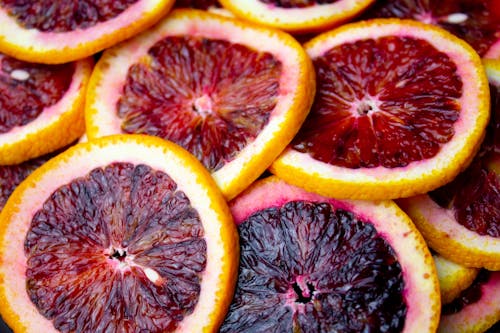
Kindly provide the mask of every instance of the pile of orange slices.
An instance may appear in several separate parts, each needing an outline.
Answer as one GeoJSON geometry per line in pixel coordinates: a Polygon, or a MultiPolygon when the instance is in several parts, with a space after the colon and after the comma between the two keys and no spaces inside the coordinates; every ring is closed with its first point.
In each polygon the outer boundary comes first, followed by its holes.
{"type": "MultiPolygon", "coordinates": [[[[444,1],[441,8],[419,1],[345,0],[330,1],[258,0],[181,1],[167,0],[75,1],[57,2],[46,0],[19,3],[0,1],[0,315],[14,332],[70,331],[109,332],[149,331],[214,332],[239,327],[252,331],[266,328],[257,322],[233,327],[239,305],[231,304],[234,295],[244,300],[245,291],[238,286],[246,269],[239,269],[240,243],[248,244],[237,228],[253,214],[299,199],[348,211],[350,217],[371,223],[402,265],[405,312],[399,328],[404,332],[484,332],[500,320],[500,307],[490,299],[500,299],[500,189],[500,4],[496,1],[444,1]],[[465,295],[483,273],[489,277],[477,290],[498,292],[450,313],[440,311],[465,295]],[[463,33],[474,28],[479,40],[463,33]]],[[[297,318],[292,329],[307,331],[297,318]]],[[[266,226],[262,231],[263,243],[272,231],[266,226]]],[[[327,332],[327,319],[318,330],[327,332]]]]}

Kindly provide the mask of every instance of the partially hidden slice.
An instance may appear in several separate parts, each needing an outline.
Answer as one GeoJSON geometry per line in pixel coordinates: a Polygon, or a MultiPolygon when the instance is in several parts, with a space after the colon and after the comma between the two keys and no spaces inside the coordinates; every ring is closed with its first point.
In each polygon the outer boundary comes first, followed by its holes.
{"type": "Polygon", "coordinates": [[[86,102],[86,124],[89,139],[117,133],[139,133],[157,136],[177,143],[195,155],[212,174],[225,196],[230,199],[243,190],[265,170],[293,138],[308,113],[315,91],[314,71],[310,60],[300,44],[289,35],[281,31],[262,27],[194,9],[177,9],[153,29],[105,52],[100,59],[92,75],[86,102]]]}
{"type": "Polygon", "coordinates": [[[118,135],[75,145],[38,168],[16,188],[0,215],[0,314],[15,332],[215,332],[223,319],[232,297],[237,273],[239,248],[237,233],[225,200],[208,172],[193,156],[177,145],[154,137],[135,135],[118,135]]]}
{"type": "Polygon", "coordinates": [[[487,130],[485,139],[480,150],[470,166],[451,182],[429,193],[398,200],[398,204],[408,213],[424,236],[430,247],[443,256],[460,264],[471,267],[482,267],[492,270],[500,270],[500,119],[500,64],[494,61],[485,61],[490,80],[492,115],[487,130]]]}
{"type": "Polygon", "coordinates": [[[221,332],[414,332],[420,333],[435,332],[440,314],[440,301],[438,281],[432,257],[422,237],[409,218],[391,201],[344,201],[320,196],[288,184],[273,175],[255,183],[230,203],[232,213],[239,230],[241,251],[239,274],[235,295],[227,316],[221,328],[221,332]]]}
{"type": "Polygon", "coordinates": [[[375,0],[328,0],[324,1],[310,0],[301,1],[291,0],[219,0],[222,5],[240,18],[246,20],[296,33],[305,33],[323,31],[327,30],[346,22],[362,13],[366,8],[372,4],[375,0]]]}
{"type": "Polygon", "coordinates": [[[73,142],[83,134],[85,129],[84,118],[84,103],[87,86],[93,66],[93,62],[91,58],[59,65],[49,65],[24,62],[0,53],[0,165],[17,164],[52,152],[73,142]]]}
{"type": "Polygon", "coordinates": [[[306,121],[290,145],[271,167],[272,172],[289,182],[321,194],[341,198],[368,199],[391,199],[425,193],[450,181],[465,168],[479,148],[489,117],[490,98],[487,78],[480,58],[468,44],[441,28],[410,20],[388,19],[374,19],[345,25],[316,37],[304,45],[313,61],[317,75],[317,91],[314,103],[306,121]]]}
{"type": "Polygon", "coordinates": [[[482,57],[500,60],[500,0],[446,0],[442,1],[422,0],[378,0],[372,7],[362,15],[363,19],[378,17],[394,17],[418,20],[425,23],[437,25],[449,31],[469,43],[478,53],[482,57]]]}
{"type": "Polygon", "coordinates": [[[0,0],[0,51],[22,60],[41,63],[58,64],[85,58],[132,36],[148,28],[169,12],[175,0],[118,0],[92,1],[88,0],[70,1],[55,1],[51,0],[29,1],[20,1],[0,0]]]}

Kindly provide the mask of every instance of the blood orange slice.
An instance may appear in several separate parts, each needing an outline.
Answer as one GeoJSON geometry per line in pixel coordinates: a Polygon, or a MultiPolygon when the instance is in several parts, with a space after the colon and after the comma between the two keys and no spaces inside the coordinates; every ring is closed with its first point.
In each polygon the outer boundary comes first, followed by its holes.
{"type": "Polygon", "coordinates": [[[3,319],[17,332],[169,332],[175,330],[187,332],[214,332],[223,319],[232,297],[238,264],[238,236],[225,200],[205,168],[191,155],[177,145],[154,137],[134,135],[118,135],[75,145],[41,166],[16,188],[0,215],[0,309],[3,319]]]}
{"type": "Polygon", "coordinates": [[[0,54],[0,165],[15,164],[52,152],[73,142],[84,133],[84,102],[87,85],[92,69],[93,63],[91,59],[87,59],[61,65],[45,65],[24,62],[5,55],[0,54]]]}
{"type": "Polygon", "coordinates": [[[372,331],[393,332],[435,332],[438,322],[440,307],[439,289],[433,260],[423,239],[409,218],[391,201],[383,201],[376,203],[365,201],[342,201],[321,196],[287,184],[275,176],[257,182],[229,203],[234,219],[239,228],[241,252],[238,282],[234,298],[220,332],[368,332],[372,331]]]}
{"type": "Polygon", "coordinates": [[[220,3],[226,8],[242,19],[277,28],[287,31],[299,33],[319,31],[323,31],[346,22],[359,14],[375,1],[373,0],[328,0],[324,1],[310,0],[301,1],[293,0],[220,0],[220,3]]]}
{"type": "Polygon", "coordinates": [[[196,156],[211,173],[227,198],[231,198],[244,189],[265,170],[293,138],[310,108],[315,90],[314,72],[310,60],[300,45],[289,35],[281,31],[259,27],[202,11],[190,9],[177,9],[153,29],[123,44],[104,52],[92,75],[86,102],[86,115],[87,133],[90,139],[115,133],[139,133],[153,135],[176,142],[196,156]]]}
{"type": "Polygon", "coordinates": [[[483,267],[493,270],[500,270],[500,135],[500,65],[494,61],[486,62],[491,85],[492,116],[487,131],[486,137],[479,153],[468,168],[450,183],[428,194],[424,194],[409,198],[398,200],[398,204],[409,214],[423,234],[431,248],[445,257],[463,265],[473,267],[483,267]]]}
{"type": "Polygon", "coordinates": [[[364,13],[362,18],[387,17],[394,17],[415,19],[423,22],[437,25],[447,30],[466,41],[482,56],[489,58],[500,58],[500,1],[496,0],[447,0],[438,2],[429,0],[378,0],[369,10],[364,13]]]}
{"type": "Polygon", "coordinates": [[[404,197],[429,191],[453,179],[470,161],[480,144],[489,118],[489,94],[487,78],[481,61],[477,54],[469,45],[441,28],[414,21],[394,19],[379,19],[349,24],[316,37],[304,45],[313,60],[317,74],[317,93],[310,114],[292,143],[271,167],[272,172],[291,183],[322,194],[340,198],[381,199],[404,197]]]}
{"type": "Polygon", "coordinates": [[[168,12],[175,0],[142,0],[66,1],[53,1],[49,0],[33,1],[18,1],[0,0],[0,51],[22,60],[36,62],[53,64],[62,63],[84,58],[126,39],[151,26],[168,12]]]}

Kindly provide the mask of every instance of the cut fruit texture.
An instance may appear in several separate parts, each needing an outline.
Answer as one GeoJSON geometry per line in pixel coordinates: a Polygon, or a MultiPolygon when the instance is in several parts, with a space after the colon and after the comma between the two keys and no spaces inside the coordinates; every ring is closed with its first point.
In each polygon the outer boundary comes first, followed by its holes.
{"type": "Polygon", "coordinates": [[[177,9],[153,29],[105,52],[97,64],[92,76],[87,95],[86,112],[87,135],[90,139],[115,133],[140,133],[154,135],[176,142],[194,154],[210,171],[226,197],[230,199],[243,190],[265,170],[292,139],[302,123],[311,105],[315,89],[314,72],[310,60],[300,45],[289,35],[280,31],[261,27],[197,10],[177,9]]]}
{"type": "Polygon", "coordinates": [[[0,1],[0,51],[22,60],[41,63],[58,64],[85,58],[128,38],[146,29],[155,23],[169,11],[175,0],[143,0],[127,1],[121,0],[96,4],[89,1],[61,2],[45,1],[34,1],[27,4],[17,5],[9,1],[0,1]]]}
{"type": "Polygon", "coordinates": [[[227,204],[209,174],[194,157],[175,144],[151,136],[126,135],[108,137],[76,145],[41,166],[16,188],[0,215],[0,311],[2,316],[15,331],[38,332],[56,332],[54,325],[60,330],[98,332],[104,327],[117,332],[144,330],[161,331],[207,332],[216,330],[222,321],[232,296],[238,263],[238,238],[227,204]]]}
{"type": "Polygon", "coordinates": [[[466,267],[458,264],[446,259],[438,254],[433,255],[439,281],[441,296],[441,302],[444,304],[450,303],[454,299],[464,290],[469,287],[479,272],[479,269],[466,267]]]}
{"type": "Polygon", "coordinates": [[[93,60],[89,58],[64,65],[47,65],[28,63],[0,54],[0,69],[2,98],[0,145],[0,165],[17,164],[52,152],[73,142],[84,133],[84,113],[85,95],[87,86],[93,66],[93,60]]]}
{"type": "Polygon", "coordinates": [[[348,24],[320,35],[305,44],[305,48],[313,60],[317,73],[317,91],[314,104],[304,124],[292,143],[271,166],[270,171],[291,183],[321,194],[341,198],[368,199],[373,200],[406,197],[432,190],[452,180],[470,161],[479,148],[489,117],[489,90],[484,68],[476,52],[466,43],[442,29],[415,21],[392,19],[379,19],[348,24]]]}
{"type": "Polygon", "coordinates": [[[239,278],[234,299],[221,330],[223,332],[246,331],[363,331],[382,327],[405,332],[435,332],[440,309],[440,299],[436,272],[431,255],[420,234],[405,214],[391,201],[372,202],[340,200],[323,197],[286,183],[275,176],[271,176],[255,183],[230,203],[231,212],[240,232],[241,253],[239,278]],[[379,298],[371,299],[381,289],[385,290],[379,298]],[[392,276],[397,270],[396,265],[401,270],[399,275],[392,276]],[[396,281],[403,282],[399,288],[396,281]]]}

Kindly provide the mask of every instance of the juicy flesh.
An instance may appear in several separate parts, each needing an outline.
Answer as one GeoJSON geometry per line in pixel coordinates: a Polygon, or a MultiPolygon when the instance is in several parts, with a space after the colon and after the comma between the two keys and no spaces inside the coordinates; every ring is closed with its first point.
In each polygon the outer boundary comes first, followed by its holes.
{"type": "Polygon", "coordinates": [[[438,25],[468,42],[481,56],[485,54],[492,45],[500,39],[500,1],[496,0],[445,0],[441,1],[423,0],[378,0],[363,16],[364,19],[376,17],[394,17],[414,19],[427,23],[438,25]]]}
{"type": "Polygon", "coordinates": [[[103,168],[96,168],[87,175],[57,189],[35,214],[25,240],[25,253],[27,257],[27,293],[42,314],[53,322],[55,328],[63,332],[163,332],[173,330],[183,318],[193,310],[198,300],[202,275],[206,265],[206,243],[203,237],[204,232],[198,215],[183,192],[176,189],[176,185],[170,177],[163,172],[152,170],[149,166],[117,162],[103,168]]]}
{"type": "Polygon", "coordinates": [[[36,29],[45,32],[67,32],[75,30],[88,28],[109,20],[119,15],[139,0],[65,0],[61,1],[47,0],[29,1],[7,0],[0,0],[0,6],[6,10],[11,16],[15,17],[18,23],[28,29],[36,29]]]}
{"type": "Polygon", "coordinates": [[[333,208],[329,203],[314,203],[295,200],[280,207],[269,208],[255,213],[239,226],[241,253],[239,274],[236,292],[228,314],[220,332],[397,332],[403,329],[407,308],[402,294],[404,284],[400,265],[391,247],[377,232],[372,224],[361,221],[348,212],[333,208]]]}
{"type": "Polygon", "coordinates": [[[481,286],[488,282],[491,273],[489,271],[482,269],[469,287],[462,291],[458,297],[457,297],[451,302],[442,306],[442,315],[449,315],[457,313],[461,311],[465,307],[472,304],[476,303],[481,300],[482,295],[482,291],[481,286]]]}
{"type": "Polygon", "coordinates": [[[482,235],[488,235],[494,237],[500,237],[500,175],[487,166],[489,159],[500,156],[500,89],[490,85],[492,113],[486,131],[486,136],[478,153],[469,167],[451,182],[429,193],[431,198],[442,207],[453,210],[456,221],[470,230],[482,235]]]}
{"type": "Polygon", "coordinates": [[[192,153],[211,171],[216,171],[232,159],[249,143],[257,136],[267,123],[271,113],[275,107],[279,93],[279,79],[281,75],[281,63],[270,54],[254,51],[243,45],[230,43],[226,41],[191,37],[167,37],[154,45],[149,51],[147,60],[131,66],[122,95],[117,105],[117,112],[122,121],[122,130],[126,133],[141,133],[158,136],[177,143],[192,153]]]}
{"type": "Polygon", "coordinates": [[[8,132],[14,127],[25,125],[37,118],[45,108],[52,106],[62,98],[70,86],[75,69],[74,64],[52,65],[47,65],[28,63],[0,54],[0,134],[8,132]]]}
{"type": "Polygon", "coordinates": [[[217,8],[221,7],[218,1],[219,0],[176,0],[174,6],[178,8],[191,8],[204,9],[208,9],[211,7],[217,8]]]}
{"type": "Polygon", "coordinates": [[[350,168],[369,168],[382,166],[388,168],[404,167],[413,162],[433,158],[443,145],[451,140],[454,134],[454,124],[460,116],[459,99],[462,95],[462,82],[456,71],[456,66],[447,55],[437,50],[426,41],[410,37],[390,36],[347,43],[333,48],[314,60],[317,77],[317,91],[314,104],[306,121],[293,142],[293,146],[296,150],[310,154],[313,158],[329,164],[350,168]]]}
{"type": "Polygon", "coordinates": [[[258,0],[266,4],[272,5],[283,8],[302,8],[309,7],[317,5],[330,4],[337,2],[339,0],[258,0]]]}

